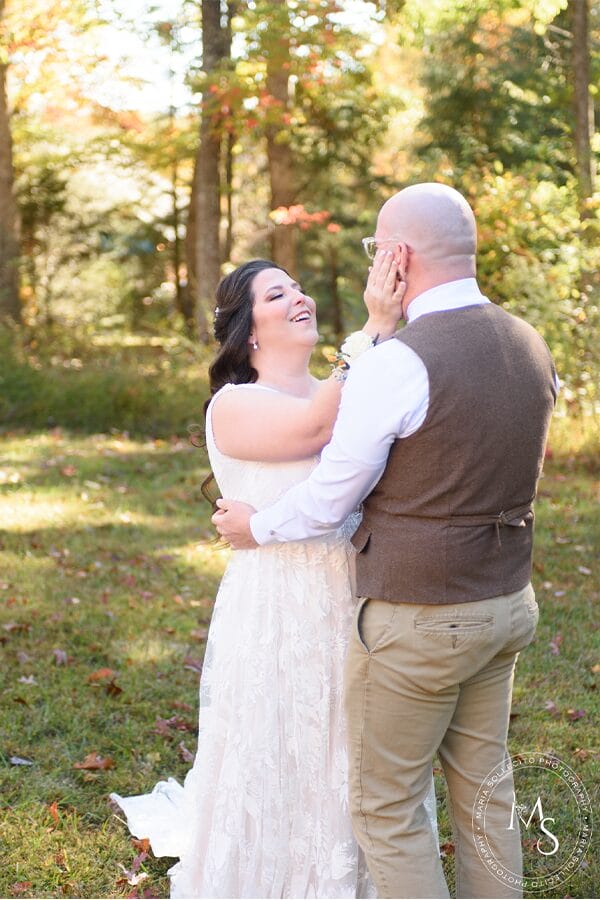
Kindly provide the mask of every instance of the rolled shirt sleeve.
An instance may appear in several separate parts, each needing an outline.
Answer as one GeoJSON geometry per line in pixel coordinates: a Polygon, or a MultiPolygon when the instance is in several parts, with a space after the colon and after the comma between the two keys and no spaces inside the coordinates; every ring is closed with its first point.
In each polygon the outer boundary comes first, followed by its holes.
{"type": "Polygon", "coordinates": [[[353,364],[344,387],[339,411],[331,441],[323,450],[320,462],[306,480],[293,487],[275,504],[254,514],[249,521],[252,534],[259,545],[310,538],[335,530],[373,489],[383,473],[391,446],[396,439],[409,436],[420,428],[426,417],[429,399],[429,382],[426,368],[421,359],[403,343],[392,339],[368,351],[353,364]]]}

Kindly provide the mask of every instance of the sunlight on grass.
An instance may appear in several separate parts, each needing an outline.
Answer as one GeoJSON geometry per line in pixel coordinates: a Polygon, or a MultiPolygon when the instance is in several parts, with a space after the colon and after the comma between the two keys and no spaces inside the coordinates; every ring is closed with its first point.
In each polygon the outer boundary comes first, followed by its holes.
{"type": "MultiPolygon", "coordinates": [[[[181,755],[180,743],[194,753],[199,677],[207,630],[218,584],[231,552],[213,539],[209,505],[202,501],[199,486],[206,471],[206,456],[178,441],[132,440],[123,435],[77,436],[58,431],[47,435],[12,436],[0,442],[1,470],[8,474],[0,488],[1,556],[0,608],[5,620],[0,631],[6,663],[0,674],[0,689],[5,699],[0,724],[10,738],[0,757],[0,774],[5,805],[0,894],[19,882],[32,884],[21,896],[124,897],[131,892],[117,863],[129,863],[136,853],[124,828],[107,807],[108,792],[138,793],[171,774],[182,781],[189,765],[181,755]],[[115,767],[105,772],[76,772],[72,766],[93,750],[114,759],[115,767]],[[10,754],[31,759],[35,765],[25,770],[7,764],[10,754]],[[166,736],[157,726],[157,718],[174,723],[166,736]],[[48,810],[56,800],[58,820],[48,810]],[[90,680],[93,673],[104,671],[99,680],[90,680]]],[[[597,712],[597,655],[593,605],[599,593],[593,562],[594,500],[594,446],[598,433],[592,420],[556,419],[537,506],[538,526],[534,581],[542,613],[535,641],[523,654],[517,669],[510,740],[511,750],[550,749],[574,767],[589,789],[595,783],[599,756],[593,723],[597,712]]],[[[149,857],[144,866],[153,896],[168,896],[165,874],[170,862],[149,857]]],[[[582,869],[569,884],[570,896],[591,896],[590,870],[582,869]]],[[[451,840],[442,780],[438,777],[442,842],[451,840]]],[[[444,863],[451,872],[451,856],[444,863]]]]}
{"type": "Polygon", "coordinates": [[[0,497],[0,518],[4,528],[19,532],[29,531],[30,529],[72,525],[81,522],[85,514],[85,506],[75,499],[42,499],[32,494],[28,493],[17,496],[0,497]]]}
{"type": "Polygon", "coordinates": [[[171,526],[167,518],[124,509],[107,516],[103,511],[105,507],[104,502],[88,502],[88,497],[76,499],[44,499],[37,495],[28,493],[18,496],[0,497],[0,519],[5,529],[20,533],[41,528],[64,528],[92,523],[96,526],[104,526],[119,523],[136,526],[144,526],[167,529],[171,526]]]}
{"type": "Polygon", "coordinates": [[[180,649],[173,644],[172,640],[168,642],[159,638],[149,638],[145,636],[136,641],[128,642],[125,650],[128,661],[132,663],[153,663],[172,659],[180,649]]]}
{"type": "Polygon", "coordinates": [[[231,551],[222,545],[208,539],[204,541],[169,547],[165,547],[164,551],[178,557],[186,566],[196,571],[200,576],[221,577],[229,559],[231,551]]]}

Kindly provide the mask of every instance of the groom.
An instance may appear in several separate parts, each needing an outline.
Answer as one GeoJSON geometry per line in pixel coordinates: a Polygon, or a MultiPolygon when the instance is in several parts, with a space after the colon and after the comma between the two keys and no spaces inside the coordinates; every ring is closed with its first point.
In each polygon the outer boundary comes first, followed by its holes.
{"type": "MultiPolygon", "coordinates": [[[[375,239],[378,253],[392,252],[406,286],[401,312],[408,325],[364,355],[350,368],[331,442],[311,475],[271,507],[258,513],[245,504],[224,501],[212,521],[235,549],[316,536],[338,527],[362,499],[364,516],[356,534],[358,607],[347,659],[345,696],[350,762],[350,801],[354,828],[380,897],[449,897],[424,804],[434,756],[437,751],[446,777],[454,832],[458,897],[517,897],[521,893],[495,877],[477,853],[472,830],[473,805],[484,778],[505,757],[514,667],[518,653],[532,640],[539,614],[530,582],[533,529],[532,505],[542,464],[549,421],[556,397],[556,377],[548,348],[534,329],[486,300],[475,280],[476,224],[470,207],[458,192],[437,183],[406,188],[386,202],[378,217],[375,239]]],[[[494,791],[486,812],[486,837],[502,869],[517,876],[522,868],[519,831],[509,829],[513,797],[510,775],[494,791]]]]}

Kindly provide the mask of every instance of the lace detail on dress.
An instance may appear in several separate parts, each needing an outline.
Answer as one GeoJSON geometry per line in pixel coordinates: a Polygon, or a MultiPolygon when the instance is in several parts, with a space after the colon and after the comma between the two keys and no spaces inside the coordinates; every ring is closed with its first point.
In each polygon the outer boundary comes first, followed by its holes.
{"type": "MultiPolygon", "coordinates": [[[[352,548],[347,538],[358,522],[358,518],[328,536],[232,553],[217,595],[207,643],[200,688],[200,720],[197,756],[182,788],[172,780],[159,784],[151,795],[117,800],[126,813],[133,833],[150,839],[154,851],[181,857],[171,872],[171,897],[305,898],[375,897],[375,891],[352,832],[348,807],[345,732],[342,704],[343,668],[354,605],[351,586],[352,548]]],[[[289,487],[307,477],[317,459],[280,463],[245,462],[227,457],[215,446],[210,413],[217,393],[207,412],[206,437],[211,466],[223,495],[260,507],[272,503],[289,487]]],[[[228,386],[223,389],[269,389],[258,385],[228,386]]]]}

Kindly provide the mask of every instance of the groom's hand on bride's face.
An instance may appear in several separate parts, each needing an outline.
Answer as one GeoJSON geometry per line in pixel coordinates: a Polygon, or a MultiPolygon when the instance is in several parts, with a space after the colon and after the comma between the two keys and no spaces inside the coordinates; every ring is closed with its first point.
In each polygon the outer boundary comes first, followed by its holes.
{"type": "Polygon", "coordinates": [[[252,534],[249,523],[251,516],[257,511],[251,505],[237,501],[223,499],[219,499],[216,504],[218,508],[211,520],[221,537],[230,544],[233,549],[253,549],[258,546],[252,534]]]}

